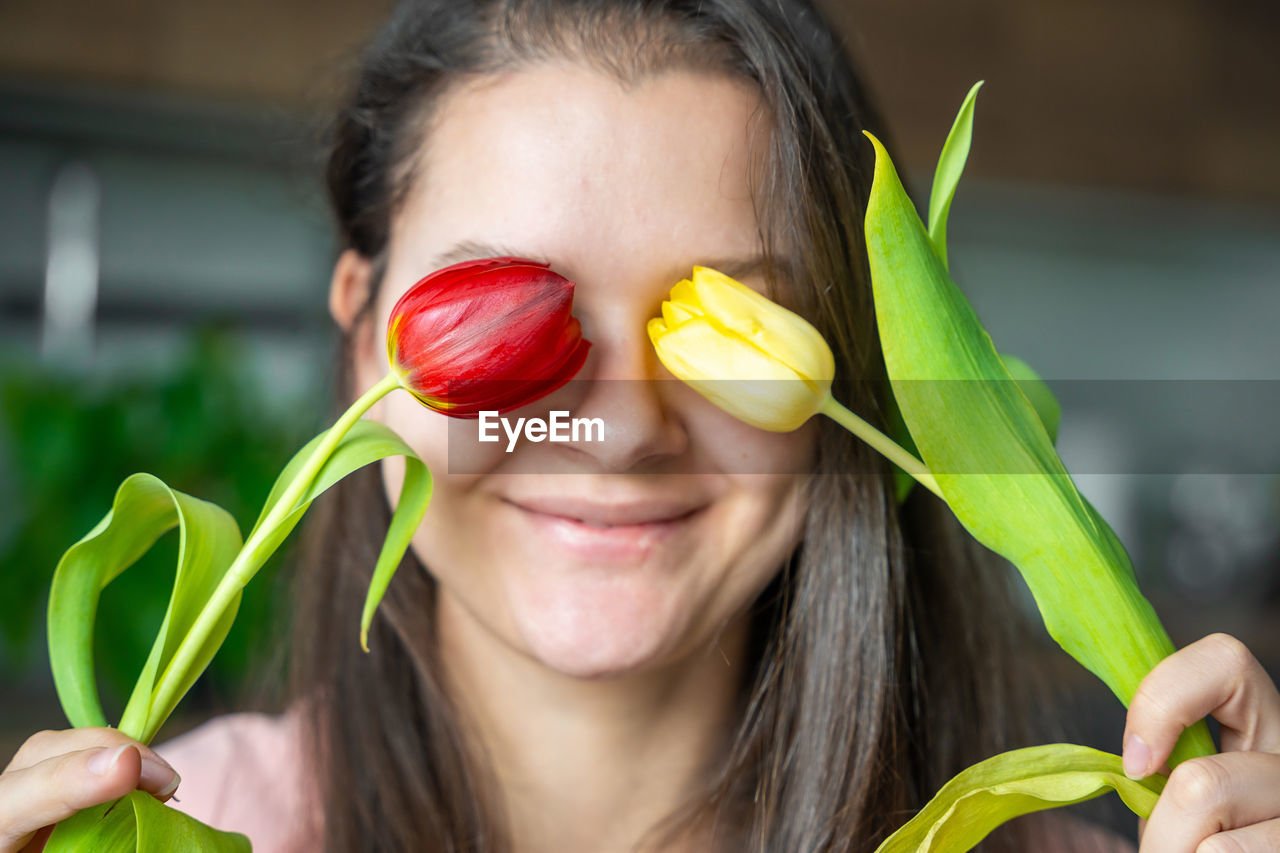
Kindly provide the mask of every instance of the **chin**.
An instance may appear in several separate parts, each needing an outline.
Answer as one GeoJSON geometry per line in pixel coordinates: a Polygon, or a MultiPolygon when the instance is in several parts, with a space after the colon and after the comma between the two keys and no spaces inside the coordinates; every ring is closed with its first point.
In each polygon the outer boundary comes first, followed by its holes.
{"type": "Polygon", "coordinates": [[[526,652],[541,664],[567,676],[584,679],[599,679],[623,676],[661,665],[677,645],[683,624],[662,592],[634,579],[605,576],[564,578],[547,582],[546,577],[532,589],[520,590],[511,602],[513,622],[526,652]]]}

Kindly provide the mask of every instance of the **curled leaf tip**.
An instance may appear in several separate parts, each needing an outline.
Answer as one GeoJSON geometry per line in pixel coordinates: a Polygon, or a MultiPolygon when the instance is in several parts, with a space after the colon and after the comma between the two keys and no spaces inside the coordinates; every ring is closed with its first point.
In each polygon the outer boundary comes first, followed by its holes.
{"type": "Polygon", "coordinates": [[[885,147],[881,141],[870,131],[864,130],[863,133],[873,145],[875,153],[875,162],[873,174],[873,184],[884,175],[886,180],[891,173],[896,179],[896,171],[885,147]]]}
{"type": "Polygon", "coordinates": [[[1123,773],[1120,756],[1073,744],[1048,744],[1004,752],[971,766],[945,784],[921,811],[882,843],[875,853],[963,853],[972,849],[1000,824],[1024,814],[1079,803],[1114,790],[1128,808],[1141,818],[1149,818],[1167,779],[1159,773],[1141,780],[1129,780],[1123,773]]]}

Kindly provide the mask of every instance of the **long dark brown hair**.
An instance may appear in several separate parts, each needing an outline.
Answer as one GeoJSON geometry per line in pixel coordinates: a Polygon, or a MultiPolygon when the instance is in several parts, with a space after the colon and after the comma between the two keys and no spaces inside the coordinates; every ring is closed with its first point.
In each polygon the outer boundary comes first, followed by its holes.
{"type": "MultiPolygon", "coordinates": [[[[838,427],[823,422],[801,544],[752,608],[752,645],[741,687],[740,716],[709,787],[650,837],[658,842],[692,826],[714,826],[724,849],[769,853],[872,850],[960,769],[1003,749],[1029,744],[1027,697],[1034,694],[1010,649],[1022,636],[1004,574],[987,561],[941,503],[920,489],[899,506],[886,463],[838,427]]],[[[802,0],[417,0],[401,4],[367,50],[354,90],[334,125],[326,180],[344,244],[381,267],[396,208],[411,180],[433,105],[458,75],[509,69],[552,58],[589,63],[627,83],[668,68],[715,70],[755,82],[772,117],[772,130],[754,198],[773,279],[793,283],[784,298],[819,327],[837,355],[835,396],[875,424],[885,420],[874,380],[884,378],[862,240],[862,217],[872,169],[864,128],[886,136],[849,59],[818,12],[802,0]]],[[[412,554],[404,560],[373,625],[370,655],[362,654],[355,637],[363,594],[390,516],[378,468],[373,465],[338,485],[313,518],[299,572],[292,691],[307,710],[324,812],[324,848],[331,851],[509,851],[513,846],[484,756],[473,750],[443,678],[433,622],[436,583],[412,554]]],[[[986,842],[989,850],[1035,849],[1032,819],[1005,826],[986,842]]],[[[339,402],[352,398],[349,339],[340,354],[339,402]]]]}

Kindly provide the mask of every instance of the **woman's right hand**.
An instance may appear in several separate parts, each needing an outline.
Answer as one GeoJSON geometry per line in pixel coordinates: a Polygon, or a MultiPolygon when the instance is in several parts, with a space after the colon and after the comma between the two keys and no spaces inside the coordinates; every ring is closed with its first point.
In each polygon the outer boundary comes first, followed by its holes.
{"type": "Polygon", "coordinates": [[[162,801],[173,795],[180,781],[178,774],[150,748],[112,728],[82,728],[36,733],[26,740],[0,776],[0,853],[30,853],[41,850],[54,824],[82,809],[116,799],[136,788],[148,791],[162,801]]]}

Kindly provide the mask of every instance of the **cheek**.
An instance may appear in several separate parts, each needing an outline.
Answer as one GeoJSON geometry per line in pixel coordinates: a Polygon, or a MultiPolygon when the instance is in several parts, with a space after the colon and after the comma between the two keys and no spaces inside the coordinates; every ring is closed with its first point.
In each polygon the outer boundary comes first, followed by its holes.
{"type": "MultiPolygon", "coordinates": [[[[483,460],[467,456],[454,439],[455,431],[462,429],[474,438],[476,422],[447,417],[427,409],[408,393],[397,390],[379,403],[370,416],[393,429],[426,464],[432,475],[432,494],[427,513],[413,539],[413,548],[419,559],[433,570],[454,564],[468,548],[469,537],[459,535],[460,531],[475,529],[476,521],[467,514],[475,500],[473,488],[481,476],[453,473],[460,469],[484,470],[483,460]],[[459,465],[459,453],[467,464],[459,465]]],[[[381,463],[387,498],[391,505],[395,505],[403,482],[404,464],[402,456],[391,456],[381,463]]]]}
{"type": "Polygon", "coordinates": [[[806,476],[780,475],[746,475],[735,477],[733,485],[722,502],[716,522],[699,551],[701,568],[696,584],[698,590],[687,603],[694,628],[691,632],[694,648],[714,637],[734,619],[740,619],[782,569],[802,538],[806,505],[806,476]]]}
{"type": "MultiPolygon", "coordinates": [[[[383,423],[401,437],[405,442],[427,465],[434,477],[447,470],[449,418],[429,410],[406,391],[397,389],[384,398],[371,412],[369,417],[383,423]]],[[[384,464],[384,472],[397,471],[395,483],[398,487],[403,466],[398,457],[394,457],[384,464]]]]}
{"type": "Polygon", "coordinates": [[[746,476],[804,475],[812,471],[817,451],[818,418],[814,417],[798,429],[788,433],[769,432],[747,425],[710,404],[686,411],[684,420],[689,431],[691,448],[709,470],[718,471],[731,476],[746,476]]]}
{"type": "Polygon", "coordinates": [[[726,557],[727,580],[734,582],[741,580],[751,587],[764,587],[798,543],[803,529],[803,520],[807,506],[805,485],[808,479],[803,475],[781,474],[769,475],[751,474],[735,477],[732,497],[726,500],[726,515],[719,526],[719,541],[714,549],[726,557]]]}
{"type": "Polygon", "coordinates": [[[722,615],[748,606],[777,574],[801,540],[808,505],[807,486],[816,455],[819,425],[816,418],[791,433],[773,433],[750,427],[713,407],[712,411],[689,412],[686,419],[697,451],[712,469],[723,473],[731,483],[722,506],[723,514],[714,528],[714,542],[710,542],[704,553],[719,555],[721,576],[713,579],[722,584],[720,599],[722,615]]]}

